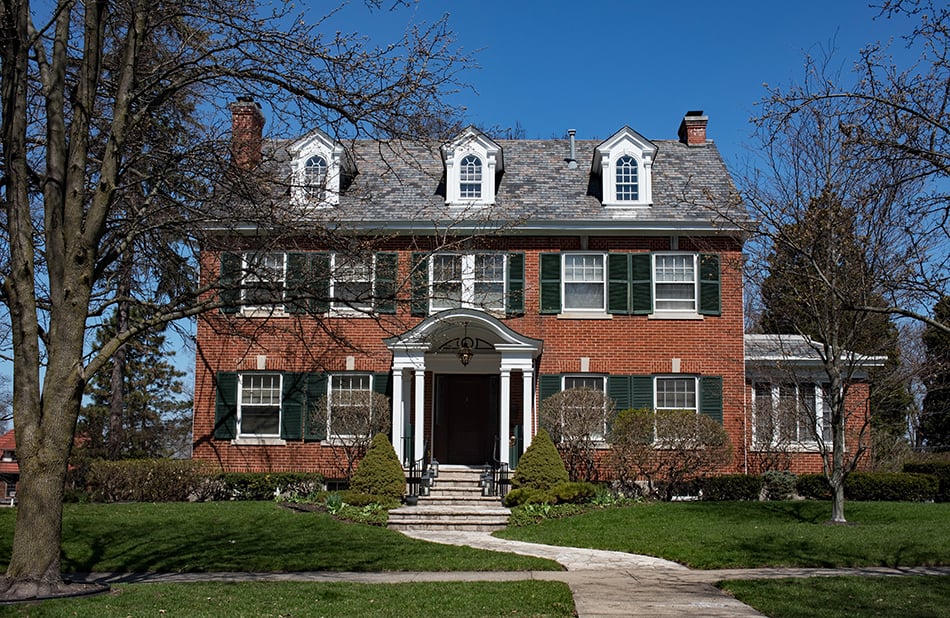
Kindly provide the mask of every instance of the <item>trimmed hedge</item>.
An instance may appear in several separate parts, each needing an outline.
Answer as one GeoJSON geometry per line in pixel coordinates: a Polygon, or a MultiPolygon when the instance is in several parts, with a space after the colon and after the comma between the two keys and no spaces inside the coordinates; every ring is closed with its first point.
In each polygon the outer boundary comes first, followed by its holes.
{"type": "Polygon", "coordinates": [[[707,501],[758,501],[764,484],[762,476],[739,474],[726,475],[706,477],[699,482],[702,489],[702,500],[707,501]]]}
{"type": "Polygon", "coordinates": [[[323,478],[320,474],[293,472],[273,472],[271,473],[219,473],[209,478],[208,483],[198,491],[196,497],[202,500],[227,501],[257,501],[272,500],[279,495],[309,494],[322,488],[323,478]]]}
{"type": "Polygon", "coordinates": [[[513,507],[528,504],[546,504],[550,505],[561,504],[583,504],[591,502],[597,494],[597,485],[585,482],[562,482],[547,490],[543,490],[531,487],[524,487],[511,490],[505,497],[504,504],[509,507],[513,507]]]}
{"type": "Polygon", "coordinates": [[[906,463],[903,467],[903,472],[907,473],[928,474],[938,477],[939,481],[938,489],[934,499],[938,502],[946,502],[950,501],[950,462],[922,462],[918,463],[906,463]]]}
{"type": "MultiPolygon", "coordinates": [[[[845,497],[850,500],[865,501],[900,501],[921,502],[934,500],[939,486],[939,479],[933,475],[905,473],[870,473],[854,472],[845,479],[845,497]]],[[[797,485],[798,493],[803,497],[824,500],[832,499],[831,490],[823,475],[800,475],[797,485]]]]}
{"type": "Polygon", "coordinates": [[[207,478],[205,463],[189,460],[161,459],[136,459],[115,461],[97,460],[89,462],[85,475],[85,488],[91,500],[102,502],[163,502],[186,501],[202,486],[207,478]]]}

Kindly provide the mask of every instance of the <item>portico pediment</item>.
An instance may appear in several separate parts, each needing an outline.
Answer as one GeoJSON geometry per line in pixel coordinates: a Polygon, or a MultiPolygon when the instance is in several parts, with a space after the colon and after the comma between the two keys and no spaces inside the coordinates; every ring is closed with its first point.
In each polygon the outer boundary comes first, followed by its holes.
{"type": "Polygon", "coordinates": [[[417,353],[434,352],[442,349],[453,341],[457,341],[466,336],[490,346],[497,352],[519,352],[535,359],[542,351],[543,341],[525,336],[515,331],[498,319],[484,312],[471,309],[451,309],[430,316],[412,328],[398,335],[383,340],[390,350],[406,353],[413,351],[417,353]]]}

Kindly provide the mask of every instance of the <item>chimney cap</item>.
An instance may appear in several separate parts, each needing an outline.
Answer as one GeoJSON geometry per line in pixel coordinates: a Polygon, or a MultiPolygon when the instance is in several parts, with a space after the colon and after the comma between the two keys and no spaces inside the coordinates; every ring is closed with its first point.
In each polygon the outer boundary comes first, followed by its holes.
{"type": "Polygon", "coordinates": [[[681,142],[691,147],[704,146],[706,143],[706,130],[708,121],[708,117],[704,115],[703,110],[691,110],[686,112],[678,131],[678,136],[681,142]]]}
{"type": "Polygon", "coordinates": [[[691,110],[686,112],[685,116],[688,117],[700,117],[704,115],[704,114],[703,110],[691,110]]]}

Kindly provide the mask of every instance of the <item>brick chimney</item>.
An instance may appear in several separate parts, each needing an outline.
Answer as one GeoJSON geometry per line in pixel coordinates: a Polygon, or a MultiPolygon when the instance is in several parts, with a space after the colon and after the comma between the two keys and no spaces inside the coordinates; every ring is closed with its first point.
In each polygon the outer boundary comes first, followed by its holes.
{"type": "Polygon", "coordinates": [[[679,140],[687,145],[691,147],[705,146],[706,142],[706,129],[708,121],[708,116],[703,115],[703,110],[693,110],[687,112],[679,128],[678,132],[679,140]]]}
{"type": "Polygon", "coordinates": [[[231,154],[234,165],[242,169],[250,170],[259,165],[262,159],[262,135],[265,122],[260,105],[249,96],[242,96],[228,106],[232,116],[232,133],[231,154]]]}

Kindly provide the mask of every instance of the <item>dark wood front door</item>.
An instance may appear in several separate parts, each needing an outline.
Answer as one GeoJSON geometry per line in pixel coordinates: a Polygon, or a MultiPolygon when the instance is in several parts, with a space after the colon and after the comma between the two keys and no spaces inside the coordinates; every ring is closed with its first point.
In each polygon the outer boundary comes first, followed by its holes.
{"type": "Polygon", "coordinates": [[[436,400],[432,449],[433,455],[440,463],[453,464],[483,465],[497,455],[494,450],[497,440],[499,417],[499,380],[497,375],[470,375],[442,374],[436,376],[436,400]]]}

